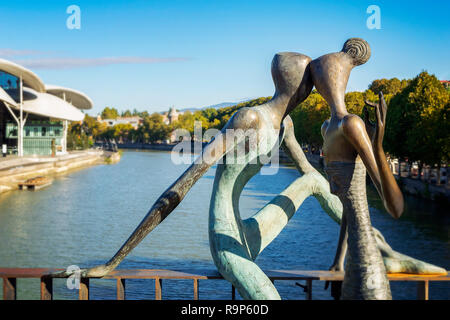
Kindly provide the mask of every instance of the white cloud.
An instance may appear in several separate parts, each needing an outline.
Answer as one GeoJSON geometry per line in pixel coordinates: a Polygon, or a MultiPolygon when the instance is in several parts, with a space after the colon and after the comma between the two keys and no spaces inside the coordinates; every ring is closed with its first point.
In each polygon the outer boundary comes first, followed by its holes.
{"type": "Polygon", "coordinates": [[[163,63],[183,61],[189,60],[186,58],[164,58],[142,57],[100,57],[98,58],[51,58],[33,59],[15,60],[15,62],[25,67],[35,69],[65,69],[111,65],[116,64],[144,64],[163,63]]]}
{"type": "Polygon", "coordinates": [[[9,58],[21,56],[29,56],[32,58],[22,59],[14,59],[15,62],[25,67],[35,69],[67,69],[89,67],[101,66],[119,64],[143,64],[166,63],[190,60],[188,58],[176,57],[157,58],[153,57],[140,57],[132,56],[110,57],[84,58],[62,57],[41,57],[49,54],[44,52],[33,50],[19,50],[7,48],[0,48],[0,57],[5,57],[9,58]]]}
{"type": "Polygon", "coordinates": [[[0,57],[6,57],[21,56],[25,56],[34,55],[43,54],[44,52],[33,50],[19,50],[7,48],[0,48],[0,57]]]}

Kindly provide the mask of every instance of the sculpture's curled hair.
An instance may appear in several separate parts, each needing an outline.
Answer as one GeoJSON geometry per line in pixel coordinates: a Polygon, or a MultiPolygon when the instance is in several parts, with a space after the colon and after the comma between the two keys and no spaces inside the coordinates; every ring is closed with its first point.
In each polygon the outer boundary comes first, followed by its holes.
{"type": "Polygon", "coordinates": [[[371,50],[369,44],[364,40],[360,38],[349,38],[344,44],[342,51],[352,57],[354,66],[362,65],[367,62],[371,55],[371,50]]]}

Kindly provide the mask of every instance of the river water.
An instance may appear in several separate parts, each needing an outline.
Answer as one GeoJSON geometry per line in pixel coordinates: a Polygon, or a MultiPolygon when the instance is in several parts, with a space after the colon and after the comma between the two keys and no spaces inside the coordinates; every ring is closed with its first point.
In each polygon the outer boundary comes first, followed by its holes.
{"type": "MultiPolygon", "coordinates": [[[[125,151],[119,164],[95,166],[55,178],[51,186],[36,192],[14,191],[0,196],[0,267],[66,267],[72,265],[87,267],[103,263],[111,257],[132,232],[157,198],[189,165],[173,165],[170,153],[125,151]]],[[[209,250],[207,225],[209,203],[215,172],[214,166],[201,178],[174,212],[144,240],[124,261],[118,268],[179,269],[214,268],[209,250]]],[[[393,248],[401,252],[450,269],[449,215],[448,208],[413,198],[406,197],[406,210],[399,220],[392,219],[384,210],[376,193],[369,189],[368,193],[372,224],[380,230],[393,248]]],[[[280,235],[265,249],[255,262],[263,269],[327,270],[333,259],[339,231],[339,226],[326,215],[315,198],[309,197],[303,204],[280,235]]],[[[250,216],[300,175],[293,167],[281,166],[277,175],[258,175],[252,178],[244,190],[240,203],[243,218],[250,216]]],[[[200,299],[231,299],[231,285],[224,280],[200,280],[200,299]]],[[[193,299],[193,285],[190,280],[163,280],[163,299],[193,299]]],[[[154,299],[154,280],[127,280],[127,299],[154,299]]],[[[115,299],[115,281],[93,279],[91,283],[91,299],[115,299]]],[[[39,279],[18,279],[18,299],[39,299],[39,279]]],[[[275,285],[283,299],[306,299],[303,290],[292,281],[276,281],[275,285]]],[[[416,283],[396,282],[391,284],[394,299],[416,299],[416,283]]],[[[67,288],[65,279],[56,279],[54,285],[55,299],[76,299],[78,292],[67,288]]],[[[450,283],[430,283],[430,299],[450,299],[450,283]]],[[[313,299],[331,299],[330,292],[323,290],[323,282],[315,282],[313,289],[313,299]]]]}

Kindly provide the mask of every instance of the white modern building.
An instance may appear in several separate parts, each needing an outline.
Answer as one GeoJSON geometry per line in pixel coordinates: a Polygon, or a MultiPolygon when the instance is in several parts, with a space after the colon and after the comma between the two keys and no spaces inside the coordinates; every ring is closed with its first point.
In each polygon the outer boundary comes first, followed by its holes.
{"type": "Polygon", "coordinates": [[[29,155],[51,155],[54,144],[57,153],[67,153],[67,131],[69,121],[81,121],[85,118],[82,110],[92,109],[93,104],[89,97],[77,90],[50,85],[45,85],[35,73],[21,66],[0,58],[0,145],[7,145],[8,153],[20,156],[29,155]]]}

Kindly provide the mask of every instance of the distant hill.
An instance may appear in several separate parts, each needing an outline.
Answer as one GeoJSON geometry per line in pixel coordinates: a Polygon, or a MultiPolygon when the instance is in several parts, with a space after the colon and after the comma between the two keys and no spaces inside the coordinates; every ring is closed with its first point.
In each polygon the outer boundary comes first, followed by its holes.
{"type": "Polygon", "coordinates": [[[202,108],[203,109],[211,108],[218,109],[227,107],[235,105],[239,103],[243,102],[245,101],[240,101],[238,102],[225,102],[218,104],[213,105],[202,108]]]}
{"type": "Polygon", "coordinates": [[[204,107],[196,108],[189,108],[179,109],[180,112],[184,112],[188,111],[193,112],[200,110],[211,108],[218,109],[236,105],[237,104],[247,101],[250,101],[248,100],[241,100],[243,101],[231,102],[224,102],[217,104],[204,107]]]}

